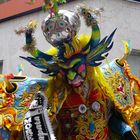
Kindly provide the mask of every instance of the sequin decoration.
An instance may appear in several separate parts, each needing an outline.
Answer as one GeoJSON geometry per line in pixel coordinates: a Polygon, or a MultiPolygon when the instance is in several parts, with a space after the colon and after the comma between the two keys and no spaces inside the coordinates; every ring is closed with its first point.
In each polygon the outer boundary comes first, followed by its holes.
{"type": "Polygon", "coordinates": [[[92,109],[95,111],[99,111],[100,109],[100,103],[96,101],[92,103],[92,109]]]}
{"type": "Polygon", "coordinates": [[[87,111],[87,107],[83,104],[82,103],[79,107],[79,112],[83,114],[84,113],[87,111]]]}

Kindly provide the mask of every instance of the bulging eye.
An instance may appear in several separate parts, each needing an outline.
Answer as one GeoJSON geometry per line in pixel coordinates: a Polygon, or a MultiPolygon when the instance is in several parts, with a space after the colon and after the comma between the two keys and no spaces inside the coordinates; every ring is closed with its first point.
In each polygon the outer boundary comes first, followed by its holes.
{"type": "Polygon", "coordinates": [[[66,23],[62,21],[61,22],[60,20],[59,25],[61,28],[66,26],[66,23]]]}
{"type": "Polygon", "coordinates": [[[84,9],[82,9],[82,14],[85,15],[86,14],[86,10],[84,9]]]}
{"type": "Polygon", "coordinates": [[[86,65],[82,64],[78,67],[78,73],[83,73],[81,72],[85,71],[85,66],[86,65]]]}
{"type": "Polygon", "coordinates": [[[89,12],[87,15],[88,18],[91,18],[91,14],[89,12]]]}
{"type": "Polygon", "coordinates": [[[49,30],[52,30],[53,26],[51,24],[49,27],[49,30]]]}
{"type": "Polygon", "coordinates": [[[47,25],[46,30],[49,32],[53,30],[55,26],[55,23],[51,23],[47,25]]]}

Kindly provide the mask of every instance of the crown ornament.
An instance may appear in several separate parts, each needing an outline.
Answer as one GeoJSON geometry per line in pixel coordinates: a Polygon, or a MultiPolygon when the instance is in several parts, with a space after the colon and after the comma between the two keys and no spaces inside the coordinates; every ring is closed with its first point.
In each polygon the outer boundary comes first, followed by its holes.
{"type": "Polygon", "coordinates": [[[52,14],[54,15],[52,17],[48,16],[46,17],[42,23],[42,27],[43,33],[47,41],[55,47],[57,47],[57,45],[64,43],[62,42],[67,42],[71,40],[73,36],[76,36],[79,30],[80,26],[80,18],[78,14],[74,12],[66,10],[59,10],[59,11],[57,15],[52,14]]]}

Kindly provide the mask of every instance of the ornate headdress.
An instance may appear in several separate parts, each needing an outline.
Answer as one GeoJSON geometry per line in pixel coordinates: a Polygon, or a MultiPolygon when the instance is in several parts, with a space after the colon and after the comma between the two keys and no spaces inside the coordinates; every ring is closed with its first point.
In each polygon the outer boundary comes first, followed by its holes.
{"type": "Polygon", "coordinates": [[[71,40],[72,37],[76,35],[79,29],[80,25],[80,19],[77,13],[76,13],[69,11],[65,10],[61,10],[59,11],[57,16],[55,15],[51,16],[53,17],[48,16],[42,23],[42,27],[43,33],[47,41],[51,44],[56,47],[60,44],[63,44],[63,42],[67,42],[71,40]]]}
{"type": "MultiPolygon", "coordinates": [[[[113,44],[112,39],[116,29],[111,33],[109,37],[107,36],[101,40],[100,39],[100,30],[98,26],[97,17],[101,11],[103,9],[96,9],[92,10],[87,8],[84,6],[80,6],[78,9],[78,13],[66,10],[61,10],[53,13],[45,19],[42,23],[42,27],[43,33],[47,41],[52,45],[58,49],[58,53],[55,55],[50,55],[43,52],[42,52],[35,47],[34,46],[30,52],[34,57],[21,57],[28,61],[33,65],[44,70],[41,72],[43,72],[50,75],[54,75],[58,73],[61,69],[68,69],[74,65],[75,61],[79,62],[81,61],[83,62],[88,66],[97,66],[101,64],[103,59],[108,55],[108,51],[112,48],[113,44]],[[92,31],[91,35],[88,40],[86,36],[83,38],[78,37],[77,33],[78,33],[80,25],[80,20],[79,15],[83,16],[85,20],[87,26],[91,27],[92,31]],[[76,60],[71,62],[70,61],[75,59],[76,60]]],[[[32,39],[32,32],[28,34],[28,38],[26,35],[26,40],[32,40],[32,41],[25,46],[27,47],[31,46],[33,41],[32,39]]],[[[30,29],[29,27],[26,32],[30,29]]]]}

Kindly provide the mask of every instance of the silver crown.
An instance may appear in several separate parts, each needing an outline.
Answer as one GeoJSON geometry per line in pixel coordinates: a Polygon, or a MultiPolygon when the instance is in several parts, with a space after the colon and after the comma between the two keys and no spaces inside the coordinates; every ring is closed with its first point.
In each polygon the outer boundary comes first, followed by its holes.
{"type": "Polygon", "coordinates": [[[63,42],[68,41],[72,39],[72,36],[74,36],[78,33],[80,26],[80,18],[78,14],[74,12],[66,10],[59,10],[58,15],[53,15],[52,17],[48,16],[46,17],[42,23],[42,27],[43,33],[47,41],[51,44],[56,47],[57,45],[62,43],[63,42]]]}

